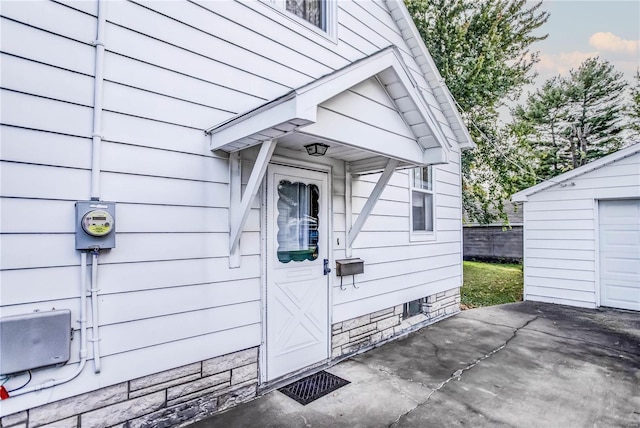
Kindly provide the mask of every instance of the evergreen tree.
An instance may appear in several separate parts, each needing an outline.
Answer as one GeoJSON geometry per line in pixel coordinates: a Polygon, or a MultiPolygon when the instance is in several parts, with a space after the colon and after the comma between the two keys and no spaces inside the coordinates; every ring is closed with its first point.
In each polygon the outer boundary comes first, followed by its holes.
{"type": "Polygon", "coordinates": [[[570,152],[573,169],[620,149],[623,143],[620,133],[624,130],[624,109],[623,96],[627,84],[623,79],[623,74],[616,71],[608,61],[600,61],[598,57],[585,60],[576,71],[571,69],[566,91],[570,105],[567,119],[570,126],[566,130],[570,143],[570,152]]]}
{"type": "Polygon", "coordinates": [[[630,127],[629,127],[632,132],[632,136],[636,141],[640,140],[640,69],[637,69],[635,77],[635,85],[631,89],[631,102],[628,108],[628,115],[630,123],[630,127]]]}
{"type": "Polygon", "coordinates": [[[512,111],[514,119],[511,129],[512,133],[519,138],[521,145],[531,153],[537,179],[541,181],[555,176],[618,150],[623,144],[622,133],[625,128],[624,105],[622,101],[626,84],[622,79],[622,73],[616,72],[612,65],[597,58],[589,58],[581,64],[579,68],[571,71],[567,78],[555,77],[547,80],[539,90],[530,95],[525,105],[519,105],[512,111]]]}
{"type": "Polygon", "coordinates": [[[531,44],[547,37],[532,34],[548,20],[548,13],[540,10],[541,2],[532,5],[525,0],[404,0],[446,84],[458,104],[476,145],[477,149],[465,151],[462,156],[463,186],[463,204],[470,221],[489,222],[495,219],[493,212],[500,211],[502,219],[506,219],[501,202],[514,191],[513,160],[519,153],[511,151],[512,146],[505,142],[498,125],[498,109],[506,100],[517,98],[523,85],[530,83],[535,76],[533,66],[538,60],[537,54],[529,51],[531,44]]]}
{"type": "Polygon", "coordinates": [[[516,122],[514,132],[524,136],[524,142],[533,155],[535,161],[536,175],[540,178],[548,178],[560,174],[568,169],[565,147],[566,143],[564,134],[567,127],[567,118],[569,102],[566,92],[566,85],[558,76],[546,81],[543,86],[528,98],[526,107],[518,106],[511,112],[516,122]]]}

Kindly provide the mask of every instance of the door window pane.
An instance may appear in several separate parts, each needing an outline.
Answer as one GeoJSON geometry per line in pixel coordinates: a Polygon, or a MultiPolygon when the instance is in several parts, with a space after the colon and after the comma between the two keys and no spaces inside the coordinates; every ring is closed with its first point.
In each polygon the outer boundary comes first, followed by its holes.
{"type": "Polygon", "coordinates": [[[317,185],[297,182],[293,183],[287,180],[281,180],[277,187],[278,196],[277,203],[278,214],[277,219],[277,240],[278,244],[277,257],[280,262],[287,263],[291,261],[300,262],[306,260],[314,260],[318,258],[318,243],[319,233],[318,229],[319,219],[319,189],[317,185]]]}

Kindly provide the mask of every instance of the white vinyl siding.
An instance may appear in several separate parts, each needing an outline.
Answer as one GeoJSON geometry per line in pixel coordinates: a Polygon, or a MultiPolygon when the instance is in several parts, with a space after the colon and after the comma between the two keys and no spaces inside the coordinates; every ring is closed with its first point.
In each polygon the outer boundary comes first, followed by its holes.
{"type": "MultiPolygon", "coordinates": [[[[383,2],[337,2],[338,31],[336,43],[323,38],[308,38],[308,30],[284,23],[280,14],[258,2],[107,2],[101,199],[117,202],[117,247],[101,254],[99,270],[103,372],[96,377],[88,367],[78,380],[59,386],[44,395],[29,394],[3,402],[3,413],[10,413],[83,392],[260,344],[261,231],[259,201],[255,202],[241,240],[241,268],[228,269],[228,159],[211,153],[203,130],[393,44],[397,46],[446,136],[454,141],[453,132],[383,2]]],[[[74,245],[74,202],[90,197],[90,176],[96,22],[96,2],[2,2],[2,12],[1,174],[1,296],[3,316],[67,306],[78,316],[80,256],[74,245]],[[50,213],[43,223],[37,213],[50,213]]],[[[366,260],[361,289],[341,292],[335,283],[333,323],[459,286],[461,281],[460,250],[460,154],[454,151],[450,165],[438,166],[437,242],[410,243],[407,173],[397,171],[355,243],[354,253],[366,260]]],[[[334,164],[334,258],[344,257],[344,164],[334,164]]],[[[363,86],[348,93],[366,109],[390,109],[389,100],[363,86]]],[[[354,183],[354,214],[359,213],[378,176],[363,176],[354,183]]],[[[57,375],[53,369],[35,372],[33,384],[57,375]]],[[[396,138],[407,139],[396,122],[394,127],[396,138]]],[[[243,162],[243,184],[252,164],[243,162]]],[[[77,361],[78,340],[73,341],[72,357],[77,361]]],[[[367,116],[347,119],[367,121],[367,116]]]]}
{"type": "MultiPolygon", "coordinates": [[[[460,286],[462,277],[461,266],[461,234],[459,157],[455,156],[449,164],[436,166],[437,189],[444,188],[453,195],[436,198],[437,241],[413,242],[410,238],[410,226],[409,173],[413,170],[397,171],[394,175],[354,243],[353,256],[365,260],[365,273],[355,277],[359,290],[351,287],[341,291],[339,281],[334,281],[333,288],[334,312],[332,322],[338,322],[386,308],[392,305],[397,305],[460,286]]],[[[378,178],[378,174],[362,176],[353,182],[353,222],[360,212],[378,178]]],[[[334,190],[334,237],[344,236],[344,198],[337,189],[343,192],[344,184],[334,190]]],[[[345,258],[344,249],[335,248],[334,259],[345,258]]],[[[341,182],[344,178],[335,176],[335,184],[341,182]]]]}
{"type": "Polygon", "coordinates": [[[598,203],[623,198],[640,198],[640,154],[636,154],[563,182],[565,185],[556,185],[529,196],[528,201],[524,203],[524,222],[525,226],[524,249],[525,258],[524,265],[525,299],[586,307],[599,307],[600,282],[599,269],[597,265],[599,244],[598,229],[598,203]]]}
{"type": "Polygon", "coordinates": [[[288,18],[295,24],[304,27],[318,35],[326,37],[330,40],[336,42],[337,24],[337,4],[338,0],[261,0],[272,6],[284,16],[288,18]]]}

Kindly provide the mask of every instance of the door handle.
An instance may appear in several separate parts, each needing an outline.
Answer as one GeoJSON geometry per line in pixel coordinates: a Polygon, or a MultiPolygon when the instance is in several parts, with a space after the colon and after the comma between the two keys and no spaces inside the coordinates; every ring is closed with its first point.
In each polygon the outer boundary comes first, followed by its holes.
{"type": "Polygon", "coordinates": [[[324,259],[323,264],[324,271],[324,275],[327,275],[332,271],[330,267],[329,269],[329,261],[328,259],[324,259]]]}

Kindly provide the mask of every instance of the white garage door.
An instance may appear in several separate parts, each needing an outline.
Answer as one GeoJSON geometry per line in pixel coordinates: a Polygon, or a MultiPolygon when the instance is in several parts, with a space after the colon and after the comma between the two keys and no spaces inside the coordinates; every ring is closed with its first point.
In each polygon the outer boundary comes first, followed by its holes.
{"type": "Polygon", "coordinates": [[[605,306],[625,309],[640,310],[640,200],[621,200],[617,201],[600,201],[599,205],[600,275],[601,299],[601,306],[605,306]]]}

